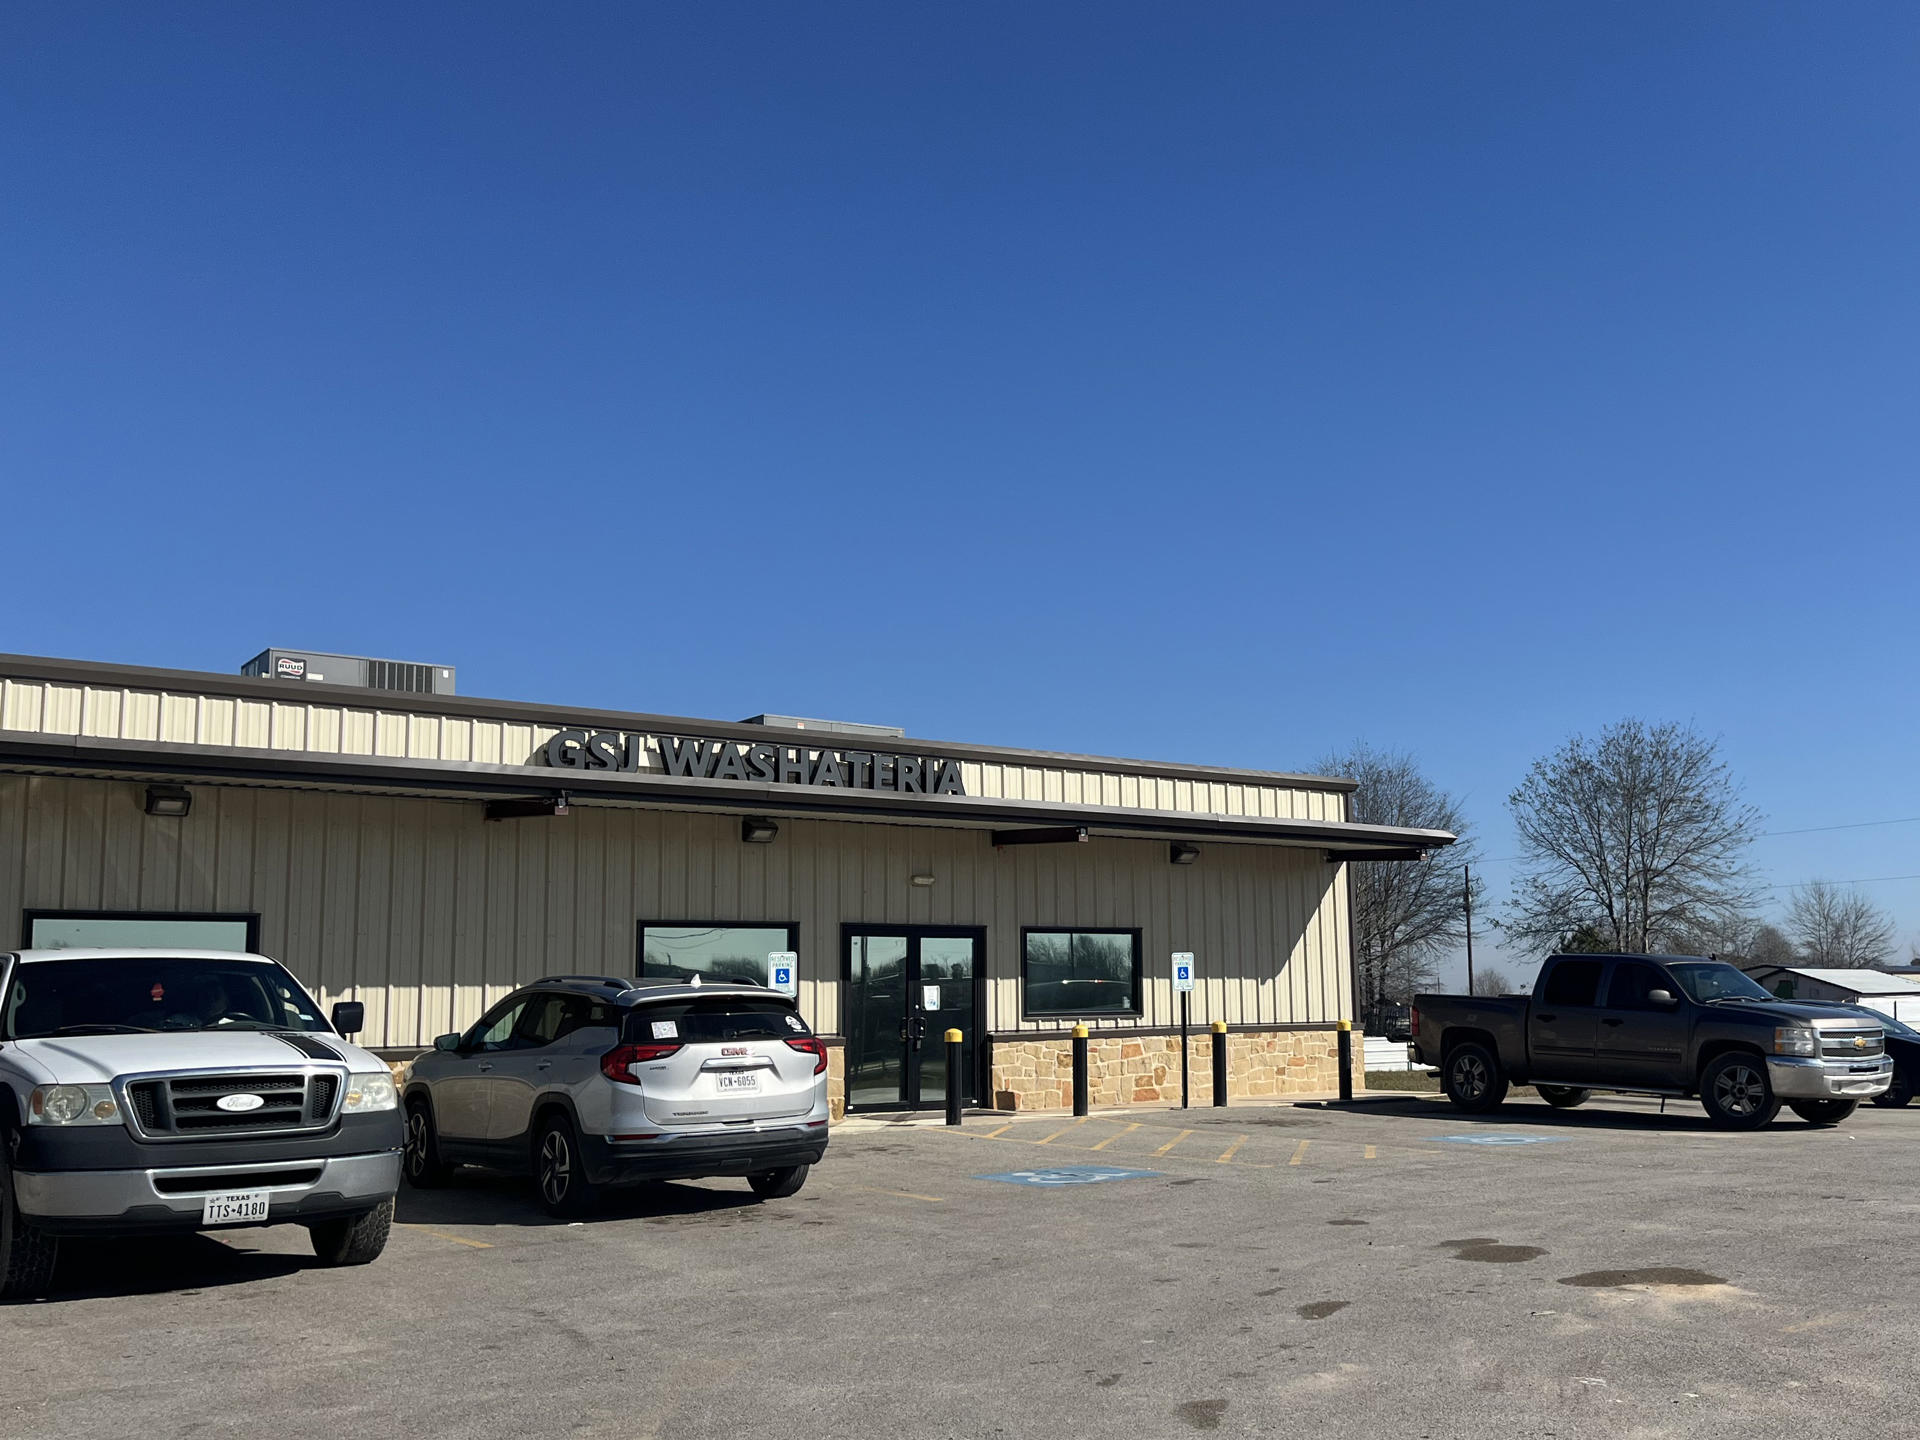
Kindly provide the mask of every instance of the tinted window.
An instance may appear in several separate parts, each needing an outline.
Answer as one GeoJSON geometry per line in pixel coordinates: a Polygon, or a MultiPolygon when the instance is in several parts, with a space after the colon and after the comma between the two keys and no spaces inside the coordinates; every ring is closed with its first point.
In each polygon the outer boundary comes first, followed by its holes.
{"type": "Polygon", "coordinates": [[[625,1038],[627,1043],[715,1043],[745,1040],[794,1039],[813,1033],[794,1009],[777,1001],[740,997],[717,997],[711,1000],[678,1001],[637,1007],[628,1014],[625,1038]]]}
{"type": "Polygon", "coordinates": [[[1024,1012],[1029,1015],[1075,1016],[1140,1013],[1140,965],[1138,936],[1134,932],[1029,930],[1023,938],[1024,1012]]]}
{"type": "Polygon", "coordinates": [[[642,928],[640,975],[650,979],[689,979],[697,975],[710,982],[720,980],[766,985],[769,979],[768,955],[794,950],[792,929],[787,926],[669,926],[647,925],[642,928]]]}
{"type": "Polygon", "coordinates": [[[329,1031],[315,1004],[285,970],[272,962],[161,957],[106,957],[17,964],[1,1009],[6,1038],[27,1038],[93,1032],[223,1029],[329,1031]]]}
{"type": "Polygon", "coordinates": [[[570,1010],[576,1016],[583,1014],[588,1003],[584,997],[553,994],[535,996],[525,1009],[518,1033],[518,1042],[535,1048],[552,1043],[570,1028],[567,1021],[570,1010]]]}
{"type": "Polygon", "coordinates": [[[1725,998],[1760,1000],[1775,999],[1758,984],[1734,966],[1721,962],[1688,962],[1675,964],[1671,967],[1674,977],[1689,998],[1699,1003],[1725,998]]]}
{"type": "Polygon", "coordinates": [[[505,1048],[510,1042],[517,1023],[528,1002],[527,997],[520,997],[503,1003],[483,1017],[469,1034],[465,1047],[469,1049],[496,1050],[505,1048]]]}
{"type": "Polygon", "coordinates": [[[1557,961],[1550,972],[1542,999],[1545,1004],[1552,1006],[1588,1007],[1595,1004],[1603,961],[1582,959],[1557,961]]]}
{"type": "Polygon", "coordinates": [[[1622,961],[1615,964],[1609,984],[1607,1004],[1610,1008],[1643,1011],[1662,1009],[1648,1000],[1648,994],[1655,989],[1672,990],[1672,984],[1660,969],[1649,963],[1637,961],[1622,961]]]}

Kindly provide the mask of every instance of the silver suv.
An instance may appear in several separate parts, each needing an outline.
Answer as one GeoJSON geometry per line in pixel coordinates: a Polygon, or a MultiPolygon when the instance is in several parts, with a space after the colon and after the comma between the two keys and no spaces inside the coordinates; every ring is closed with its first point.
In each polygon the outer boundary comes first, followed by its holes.
{"type": "Polygon", "coordinates": [[[405,1092],[407,1139],[404,1174],[415,1187],[442,1184],[453,1166],[465,1164],[533,1176],[541,1206],[556,1217],[586,1214],[604,1187],[680,1178],[743,1176],[761,1199],[796,1194],[828,1145],[827,1052],[787,996],[759,986],[553,975],[516,991],[494,1006],[467,1033],[439,1036],[433,1051],[415,1060],[405,1092]]]}

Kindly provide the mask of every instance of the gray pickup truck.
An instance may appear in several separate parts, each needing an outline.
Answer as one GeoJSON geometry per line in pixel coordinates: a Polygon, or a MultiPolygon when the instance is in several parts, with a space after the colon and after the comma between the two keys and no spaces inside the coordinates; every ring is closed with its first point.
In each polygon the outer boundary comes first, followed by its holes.
{"type": "Polygon", "coordinates": [[[389,1234],[404,1138],[393,1075],[383,1061],[340,1038],[360,1028],[361,1005],[336,1004],[331,1025],[292,975],[264,956],[211,951],[62,949],[0,954],[0,1298],[36,1297],[50,1285],[60,1236],[133,1234],[289,1223],[304,1224],[323,1264],[365,1264],[379,1255],[389,1234]]]}
{"type": "Polygon", "coordinates": [[[1784,1102],[1810,1124],[1838,1124],[1860,1101],[1884,1094],[1894,1075],[1881,1027],[1854,1008],[1782,1001],[1772,996],[1733,965],[1699,956],[1553,955],[1543,965],[1530,996],[1417,995],[1412,1006],[1415,1060],[1438,1068],[1451,1103],[1468,1112],[1487,1112],[1501,1105],[1510,1084],[1531,1084],[1551,1106],[1579,1106],[1595,1091],[1698,1098],[1713,1122],[1729,1129],[1760,1129],[1771,1122],[1784,1102]]]}

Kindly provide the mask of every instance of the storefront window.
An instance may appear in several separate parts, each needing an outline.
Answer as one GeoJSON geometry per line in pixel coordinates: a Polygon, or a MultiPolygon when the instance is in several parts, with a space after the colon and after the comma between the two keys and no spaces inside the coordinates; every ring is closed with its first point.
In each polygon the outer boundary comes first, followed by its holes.
{"type": "Polygon", "coordinates": [[[244,953],[257,951],[259,916],[247,914],[49,911],[27,911],[25,918],[27,948],[122,947],[126,946],[229,951],[244,953]]]}
{"type": "Polygon", "coordinates": [[[690,979],[697,974],[705,981],[732,981],[766,985],[769,979],[768,956],[773,953],[797,951],[797,926],[660,925],[650,924],[641,926],[640,977],[647,979],[690,979]]]}
{"type": "Polygon", "coordinates": [[[1139,931],[1074,931],[1030,929],[1023,932],[1023,1006],[1026,1016],[1070,1016],[1139,1015],[1141,982],[1139,931]]]}

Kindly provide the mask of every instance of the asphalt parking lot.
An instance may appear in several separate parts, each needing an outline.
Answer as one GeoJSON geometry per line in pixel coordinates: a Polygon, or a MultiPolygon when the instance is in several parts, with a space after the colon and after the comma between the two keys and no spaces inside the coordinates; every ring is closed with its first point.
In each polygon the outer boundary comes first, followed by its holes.
{"type": "Polygon", "coordinates": [[[381,1262],[358,1272],[311,1269],[304,1233],[284,1227],[158,1242],[69,1245],[52,1300],[0,1311],[0,1432],[15,1437],[625,1436],[640,1440],[780,1434],[882,1437],[1296,1435],[1444,1437],[1918,1435],[1911,1243],[1920,1211],[1920,1113],[1864,1109],[1842,1127],[1817,1131],[1788,1116],[1757,1136],[1711,1131],[1696,1106],[1599,1101],[1571,1114],[1524,1102],[1481,1120],[1420,1097],[1354,1112],[1277,1107],[969,1121],[958,1134],[932,1125],[843,1127],[801,1196],[757,1205],[739,1182],[684,1183],[627,1194],[583,1225],[546,1221],[513,1183],[474,1176],[434,1194],[402,1193],[402,1222],[381,1262]],[[1153,1173],[1090,1183],[1007,1183],[1066,1168],[1153,1173]]]}

